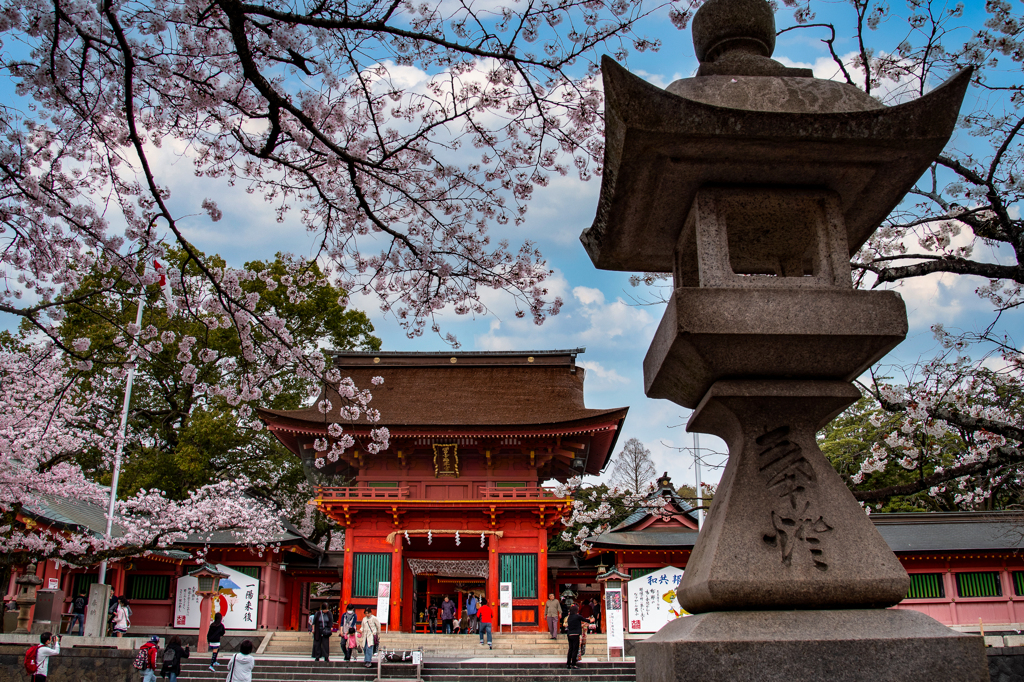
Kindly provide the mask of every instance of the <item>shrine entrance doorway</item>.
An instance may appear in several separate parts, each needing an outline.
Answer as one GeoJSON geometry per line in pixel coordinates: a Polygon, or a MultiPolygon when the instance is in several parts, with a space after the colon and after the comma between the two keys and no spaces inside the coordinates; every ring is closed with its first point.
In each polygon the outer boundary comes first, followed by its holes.
{"type": "Polygon", "coordinates": [[[455,605],[458,619],[472,591],[478,598],[486,594],[488,575],[488,561],[484,559],[441,559],[408,557],[406,561],[406,569],[412,577],[411,611],[413,615],[413,629],[417,632],[427,632],[427,609],[432,602],[439,606],[446,595],[455,605]]]}

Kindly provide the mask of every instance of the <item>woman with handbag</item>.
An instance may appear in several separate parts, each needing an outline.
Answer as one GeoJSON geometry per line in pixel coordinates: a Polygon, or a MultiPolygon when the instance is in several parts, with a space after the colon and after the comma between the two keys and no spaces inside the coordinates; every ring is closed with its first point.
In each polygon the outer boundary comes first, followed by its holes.
{"type": "Polygon", "coordinates": [[[244,640],[239,647],[239,652],[232,656],[228,665],[228,675],[225,682],[252,682],[252,673],[255,663],[255,659],[251,654],[253,647],[251,640],[244,640]]]}
{"type": "Polygon", "coordinates": [[[367,607],[364,610],[364,616],[361,623],[361,641],[364,651],[364,667],[370,668],[373,655],[380,642],[380,622],[373,614],[371,608],[367,607]]]}

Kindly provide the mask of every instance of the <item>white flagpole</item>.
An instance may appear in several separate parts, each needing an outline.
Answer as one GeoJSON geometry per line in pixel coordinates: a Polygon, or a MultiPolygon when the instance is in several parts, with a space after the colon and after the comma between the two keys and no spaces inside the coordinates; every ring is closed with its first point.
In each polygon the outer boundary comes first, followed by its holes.
{"type": "MultiPolygon", "coordinates": [[[[699,436],[697,432],[693,432],[694,446],[694,456],[696,479],[696,492],[698,507],[703,507],[703,501],[701,485],[700,451],[699,442],[699,436]]],[[[705,513],[703,509],[698,510],[698,530],[699,530],[705,517],[705,513]]]]}
{"type": "MultiPolygon", "coordinates": [[[[127,422],[131,395],[135,374],[135,366],[134,362],[136,355],[133,351],[129,360],[130,365],[128,371],[122,408],[120,418],[119,436],[115,451],[111,487],[107,513],[105,536],[108,540],[111,538],[114,513],[118,487],[124,441],[126,437],[127,422]]],[[[139,298],[135,325],[141,332],[141,327],[145,297],[144,289],[139,298]]],[[[99,565],[98,582],[103,585],[106,581],[107,561],[103,560],[99,565]]],[[[133,334],[130,340],[133,346],[136,338],[133,334]]]]}

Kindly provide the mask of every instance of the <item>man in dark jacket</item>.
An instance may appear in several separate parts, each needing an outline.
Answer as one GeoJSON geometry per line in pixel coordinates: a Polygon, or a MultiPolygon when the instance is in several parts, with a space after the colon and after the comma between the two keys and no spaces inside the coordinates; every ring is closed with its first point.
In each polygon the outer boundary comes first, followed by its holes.
{"type": "Polygon", "coordinates": [[[326,601],[321,605],[321,609],[315,615],[313,621],[313,658],[316,662],[322,657],[325,662],[329,662],[329,639],[333,630],[333,616],[326,601]]]}
{"type": "Polygon", "coordinates": [[[72,601],[72,617],[68,627],[68,634],[71,634],[77,622],[78,626],[78,635],[81,636],[84,634],[84,626],[87,603],[87,600],[84,592],[82,592],[72,601]]]}
{"type": "Polygon", "coordinates": [[[438,630],[438,612],[439,610],[436,604],[432,601],[428,609],[428,633],[435,634],[438,630]]]}

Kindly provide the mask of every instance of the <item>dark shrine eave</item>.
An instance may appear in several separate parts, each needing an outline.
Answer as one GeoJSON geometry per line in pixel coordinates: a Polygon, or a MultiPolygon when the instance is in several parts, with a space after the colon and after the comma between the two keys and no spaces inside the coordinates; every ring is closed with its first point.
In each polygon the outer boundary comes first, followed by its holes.
{"type": "MultiPolygon", "coordinates": [[[[968,68],[918,99],[894,106],[851,111],[815,112],[770,111],[725,107],[680,96],[647,83],[606,56],[602,61],[606,107],[605,165],[596,218],[580,238],[596,267],[607,270],[673,272],[673,253],[698,187],[720,184],[764,185],[827,188],[838,192],[847,229],[849,252],[854,254],[939,154],[951,135],[972,72],[968,68]]],[[[724,79],[736,83],[744,78],[724,79]]]]}
{"type": "MultiPolygon", "coordinates": [[[[345,422],[345,432],[358,436],[366,436],[371,428],[387,426],[391,433],[392,448],[398,440],[419,438],[473,438],[485,440],[511,437],[516,438],[543,438],[589,434],[604,436],[605,443],[595,444],[587,455],[585,473],[598,475],[604,470],[616,445],[628,408],[619,408],[611,410],[593,410],[598,414],[590,418],[560,422],[536,424],[512,424],[448,425],[426,424],[392,425],[345,422]]],[[[301,456],[297,442],[298,437],[321,437],[325,435],[327,424],[322,417],[318,423],[279,415],[272,411],[257,408],[258,414],[284,445],[295,454],[301,456]]]]}
{"type": "Polygon", "coordinates": [[[334,367],[345,377],[351,378],[357,388],[370,390],[373,397],[368,407],[378,410],[382,418],[374,424],[364,418],[353,421],[342,418],[339,410],[346,404],[334,388],[326,388],[312,405],[296,410],[257,409],[258,415],[289,449],[297,453],[296,438],[324,435],[330,423],[337,423],[353,435],[367,434],[372,428],[387,427],[395,439],[406,437],[464,437],[481,438],[518,437],[553,437],[594,432],[597,439],[587,456],[586,473],[601,473],[612,452],[629,408],[590,409],[584,403],[585,368],[576,364],[576,358],[585,348],[546,351],[413,353],[345,351],[333,353],[334,367]],[[326,415],[317,408],[325,398],[332,404],[326,415]],[[383,385],[373,385],[375,377],[382,377],[383,385]]]}

